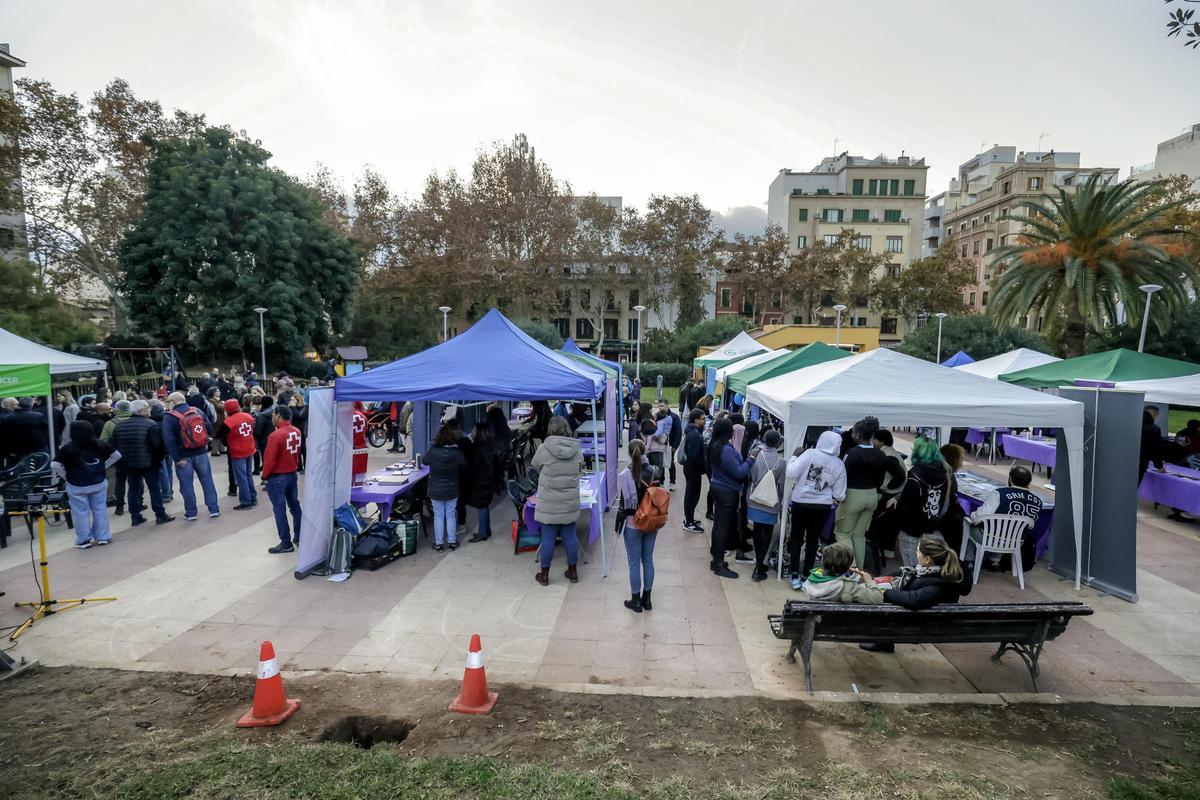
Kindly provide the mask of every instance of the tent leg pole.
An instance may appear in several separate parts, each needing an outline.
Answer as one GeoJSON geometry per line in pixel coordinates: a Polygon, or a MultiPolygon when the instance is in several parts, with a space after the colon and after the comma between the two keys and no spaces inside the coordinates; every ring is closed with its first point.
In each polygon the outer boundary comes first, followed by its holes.
{"type": "MultiPolygon", "coordinates": [[[[604,507],[601,503],[601,498],[599,494],[600,483],[598,479],[600,464],[600,453],[598,435],[595,425],[596,421],[596,408],[594,397],[590,403],[591,417],[593,425],[593,462],[592,485],[594,498],[593,502],[594,506],[599,505],[598,509],[594,508],[593,513],[599,512],[600,518],[600,531],[602,567],[602,577],[606,578],[608,574],[608,562],[606,556],[606,550],[603,514],[604,507]]],[[[605,457],[607,465],[608,451],[606,446],[605,457]]]]}
{"type": "Polygon", "coordinates": [[[51,386],[51,394],[46,396],[46,403],[48,431],[49,453],[52,460],[55,456],[56,446],[54,424],[54,417],[53,390],[51,386]]]}

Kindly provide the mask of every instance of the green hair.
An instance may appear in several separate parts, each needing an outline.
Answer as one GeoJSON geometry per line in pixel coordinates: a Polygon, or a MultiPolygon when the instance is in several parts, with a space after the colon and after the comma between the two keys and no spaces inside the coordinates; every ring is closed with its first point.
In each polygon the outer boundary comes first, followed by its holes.
{"type": "Polygon", "coordinates": [[[913,464],[924,464],[931,465],[943,462],[943,458],[937,445],[934,441],[923,436],[918,436],[913,443],[911,457],[913,464]]]}

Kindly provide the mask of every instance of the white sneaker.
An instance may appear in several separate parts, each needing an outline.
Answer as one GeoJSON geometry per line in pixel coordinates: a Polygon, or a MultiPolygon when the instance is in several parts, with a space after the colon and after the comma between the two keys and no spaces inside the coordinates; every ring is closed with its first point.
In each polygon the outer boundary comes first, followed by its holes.
{"type": "Polygon", "coordinates": [[[221,511],[216,511],[218,512],[214,512],[210,513],[210,518],[214,518],[213,519],[217,518],[221,516],[221,511]]]}
{"type": "Polygon", "coordinates": [[[92,539],[82,543],[77,543],[74,545],[75,549],[82,550],[90,549],[93,545],[92,539]]]}

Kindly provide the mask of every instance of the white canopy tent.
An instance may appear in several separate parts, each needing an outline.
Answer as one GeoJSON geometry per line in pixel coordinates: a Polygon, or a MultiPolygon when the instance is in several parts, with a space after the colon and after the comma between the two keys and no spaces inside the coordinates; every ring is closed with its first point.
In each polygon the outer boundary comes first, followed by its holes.
{"type": "Polygon", "coordinates": [[[793,352],[785,348],[771,350],[744,358],[733,363],[720,367],[715,370],[716,381],[724,385],[727,381],[727,376],[735,374],[745,369],[762,364],[787,355],[793,352]]]}
{"type": "Polygon", "coordinates": [[[749,386],[747,399],[785,422],[787,453],[803,443],[807,426],[847,424],[869,414],[878,417],[882,425],[947,427],[992,426],[1055,427],[1063,430],[1069,459],[1076,553],[1076,589],[1080,585],[1082,570],[1083,468],[1084,407],[1081,403],[978,376],[883,349],[877,349],[848,358],[822,363],[749,386]]]}
{"type": "Polygon", "coordinates": [[[999,375],[1062,360],[1056,357],[1034,350],[1025,348],[1020,348],[986,359],[954,367],[959,371],[997,380],[999,375]]]}
{"type": "Polygon", "coordinates": [[[1144,391],[1146,402],[1172,405],[1195,406],[1200,405],[1200,374],[1167,378],[1160,378],[1132,381],[1121,381],[1114,384],[1116,389],[1144,391]]]}
{"type": "Polygon", "coordinates": [[[723,345],[719,346],[703,356],[694,359],[693,366],[698,367],[707,366],[723,362],[749,354],[769,350],[758,342],[746,332],[742,331],[723,345]]]}
{"type": "Polygon", "coordinates": [[[107,370],[105,361],[62,352],[26,339],[0,327],[0,359],[7,364],[48,364],[52,375],[107,370]]]}

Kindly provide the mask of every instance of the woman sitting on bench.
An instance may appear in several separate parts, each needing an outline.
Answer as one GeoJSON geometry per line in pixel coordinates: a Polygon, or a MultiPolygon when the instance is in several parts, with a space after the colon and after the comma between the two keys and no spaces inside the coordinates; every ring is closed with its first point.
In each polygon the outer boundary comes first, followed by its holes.
{"type": "MultiPolygon", "coordinates": [[[[955,553],[941,538],[925,534],[918,542],[916,554],[917,567],[902,567],[898,574],[889,579],[876,579],[861,570],[856,570],[864,583],[875,582],[885,586],[883,602],[899,605],[910,610],[918,611],[942,604],[958,602],[961,597],[970,593],[972,581],[955,553]]],[[[894,644],[860,644],[861,649],[877,652],[894,652],[894,644]]]]}

